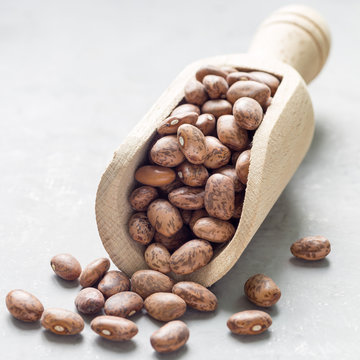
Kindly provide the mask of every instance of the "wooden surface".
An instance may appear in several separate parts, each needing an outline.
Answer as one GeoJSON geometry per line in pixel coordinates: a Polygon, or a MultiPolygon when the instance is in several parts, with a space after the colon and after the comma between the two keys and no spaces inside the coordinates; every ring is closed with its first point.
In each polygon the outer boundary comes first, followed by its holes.
{"type": "MultiPolygon", "coordinates": [[[[314,129],[312,105],[303,80],[293,68],[272,58],[255,55],[230,55],[201,60],[188,66],[175,80],[128,136],[125,141],[115,153],[113,159],[102,177],[97,193],[96,206],[96,217],[100,236],[107,251],[115,264],[129,275],[138,270],[148,268],[143,257],[144,247],[131,239],[128,233],[127,224],[132,211],[127,199],[134,186],[134,172],[143,162],[150,142],[155,133],[156,126],[169,115],[171,111],[182,99],[184,86],[200,66],[208,64],[233,66],[245,70],[259,70],[266,71],[282,78],[281,84],[265,117],[254,138],[248,182],[243,210],[239,225],[233,239],[217,253],[208,265],[187,276],[173,276],[177,279],[191,279],[209,287],[228,272],[240,256],[261,224],[301,162],[310,145],[314,129]]],[[[299,70],[311,67],[313,63],[308,61],[314,54],[313,43],[303,40],[308,38],[308,32],[293,32],[295,26],[291,23],[276,32],[283,32],[284,36],[279,38],[278,48],[280,58],[291,42],[283,42],[289,32],[297,46],[288,48],[287,57],[293,52],[294,57],[299,56],[303,60],[297,62],[299,70]]],[[[260,44],[268,39],[262,37],[262,28],[256,37],[254,44],[260,44]]],[[[313,69],[308,74],[315,74],[313,69]]],[[[318,63],[316,72],[320,70],[318,63]]]]}

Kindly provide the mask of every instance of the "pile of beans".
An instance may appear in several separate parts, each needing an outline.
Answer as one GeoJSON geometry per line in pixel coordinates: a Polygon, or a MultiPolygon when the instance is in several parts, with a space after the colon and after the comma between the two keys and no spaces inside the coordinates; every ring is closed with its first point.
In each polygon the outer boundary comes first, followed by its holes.
{"type": "Polygon", "coordinates": [[[250,161],[251,143],[254,133],[261,123],[264,115],[280,83],[279,79],[270,74],[256,71],[246,72],[227,67],[204,66],[197,71],[194,78],[187,83],[184,90],[185,96],[182,104],[175,108],[169,116],[161,122],[148,152],[149,163],[137,169],[134,179],[143,186],[135,188],[130,195],[129,201],[135,212],[129,220],[129,233],[133,240],[147,246],[144,256],[146,262],[150,268],[164,273],[189,274],[206,265],[213,258],[214,245],[226,243],[232,238],[241,215],[250,161]]]}

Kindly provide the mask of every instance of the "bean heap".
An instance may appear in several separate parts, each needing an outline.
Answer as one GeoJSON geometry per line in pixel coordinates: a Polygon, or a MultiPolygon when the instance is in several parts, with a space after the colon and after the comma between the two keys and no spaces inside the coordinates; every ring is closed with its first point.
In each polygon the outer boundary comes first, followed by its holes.
{"type": "Polygon", "coordinates": [[[256,71],[246,72],[233,68],[226,67],[204,66],[197,71],[195,77],[185,85],[183,102],[173,110],[169,117],[162,121],[157,128],[157,132],[148,152],[149,162],[135,171],[135,180],[142,185],[131,192],[129,199],[132,208],[136,211],[129,220],[129,233],[133,240],[147,246],[144,256],[147,264],[151,269],[164,273],[189,274],[209,263],[213,256],[214,246],[228,242],[232,238],[241,215],[250,162],[251,144],[254,133],[261,123],[265,113],[281,81],[271,74],[256,71]]]}

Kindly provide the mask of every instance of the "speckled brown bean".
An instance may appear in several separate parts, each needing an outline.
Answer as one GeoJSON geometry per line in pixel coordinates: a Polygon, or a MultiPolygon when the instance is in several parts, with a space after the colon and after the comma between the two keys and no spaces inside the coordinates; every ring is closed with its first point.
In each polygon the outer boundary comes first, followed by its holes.
{"type": "Polygon", "coordinates": [[[6,297],[6,305],[8,310],[12,316],[19,320],[26,322],[35,322],[39,320],[44,310],[42,303],[36,297],[27,291],[16,289],[9,292],[6,297]]]}
{"type": "Polygon", "coordinates": [[[210,216],[223,220],[228,220],[232,217],[234,210],[234,202],[235,198],[234,185],[233,181],[228,176],[221,174],[212,174],[209,178],[206,184],[205,189],[204,204],[206,210],[210,216]]]}
{"type": "Polygon", "coordinates": [[[146,244],[150,243],[153,238],[155,231],[148,218],[145,212],[139,212],[141,213],[136,213],[131,216],[129,221],[128,226],[129,233],[132,239],[142,244],[146,244]]]}
{"type": "Polygon", "coordinates": [[[114,316],[99,316],[91,321],[90,325],[92,330],[99,335],[109,340],[116,341],[124,341],[129,340],[135,336],[139,332],[136,324],[130,320],[114,316]]]}
{"type": "Polygon", "coordinates": [[[206,136],[205,138],[207,151],[207,155],[204,164],[207,168],[216,169],[221,167],[227,165],[229,161],[231,156],[231,152],[228,147],[222,144],[216,137],[210,136],[206,136]]]}
{"type": "Polygon", "coordinates": [[[203,78],[202,82],[204,86],[207,93],[211,99],[225,98],[228,88],[228,84],[224,78],[220,76],[214,75],[207,75],[203,78]]]}
{"type": "Polygon", "coordinates": [[[173,293],[181,297],[185,301],[187,305],[195,309],[200,311],[204,311],[208,312],[213,311],[217,308],[218,302],[216,296],[209,290],[205,287],[197,283],[189,281],[183,281],[175,284],[172,290],[173,293]]]}
{"type": "Polygon", "coordinates": [[[162,186],[159,187],[160,190],[166,194],[170,193],[170,192],[179,187],[182,187],[183,185],[182,181],[177,177],[176,177],[174,181],[172,183],[162,186]]]}
{"type": "Polygon", "coordinates": [[[145,251],[144,255],[145,261],[150,268],[166,274],[171,271],[169,263],[170,257],[170,253],[166,247],[160,243],[153,243],[148,246],[145,251]]]}
{"type": "Polygon", "coordinates": [[[129,200],[130,204],[134,210],[142,212],[142,211],[146,211],[150,203],[156,199],[159,195],[157,189],[153,187],[149,186],[141,186],[132,191],[131,196],[130,194],[129,200]]]}
{"type": "Polygon", "coordinates": [[[140,295],[134,292],[130,291],[124,291],[119,293],[115,294],[107,299],[104,306],[104,310],[105,314],[113,316],[124,317],[129,317],[140,311],[143,307],[143,300],[140,295]]]}
{"type": "Polygon", "coordinates": [[[233,152],[231,157],[231,161],[234,166],[236,165],[236,162],[241,152],[233,152]]]}
{"type": "Polygon", "coordinates": [[[256,130],[262,122],[263,116],[263,110],[259,103],[255,100],[251,98],[247,97],[242,97],[236,101],[233,107],[233,112],[234,118],[236,122],[241,128],[249,130],[256,130]]]}
{"type": "Polygon", "coordinates": [[[235,170],[236,168],[236,173],[240,181],[245,185],[247,184],[248,174],[249,173],[250,159],[251,151],[249,150],[244,150],[239,156],[236,163],[235,170]]]}
{"type": "Polygon", "coordinates": [[[193,229],[193,227],[198,219],[205,217],[208,217],[209,215],[205,209],[201,209],[193,212],[189,224],[190,229],[193,229]]]}
{"type": "Polygon", "coordinates": [[[160,272],[153,270],[139,270],[132,275],[131,280],[131,289],[138,294],[144,299],[148,296],[154,293],[159,292],[171,292],[172,288],[174,284],[172,279],[166,275],[160,272]]]}
{"type": "Polygon", "coordinates": [[[200,108],[197,106],[193,104],[183,104],[178,106],[171,112],[170,116],[174,116],[179,115],[185,113],[194,112],[199,115],[200,113],[200,108]]]}
{"type": "Polygon", "coordinates": [[[170,260],[170,267],[172,271],[176,274],[189,274],[202,267],[209,263],[213,255],[213,251],[212,247],[208,241],[199,239],[195,239],[187,242],[178,249],[171,255],[170,260]]]}
{"type": "MultiPolygon", "coordinates": [[[[190,112],[180,112],[179,114],[170,116],[161,122],[157,129],[158,134],[163,135],[168,135],[175,134],[177,133],[177,129],[183,124],[189,124],[194,125],[196,122],[198,117],[198,113],[194,111],[190,112]]],[[[187,105],[192,105],[190,104],[184,104],[187,105]]],[[[200,114],[200,109],[199,112],[200,114]]]]}
{"type": "Polygon", "coordinates": [[[144,307],[150,316],[160,321],[166,321],[166,322],[174,320],[180,317],[185,313],[186,309],[186,304],[184,300],[176,294],[163,292],[159,292],[151,295],[146,298],[144,302],[144,307]]]}
{"type": "Polygon", "coordinates": [[[192,186],[204,186],[209,176],[208,171],[205,166],[193,164],[187,161],[185,161],[180,165],[176,168],[177,174],[180,179],[185,185],[192,186]]]}
{"type": "Polygon", "coordinates": [[[86,266],[83,270],[80,276],[79,281],[81,286],[83,287],[87,287],[91,286],[101,279],[104,274],[109,268],[110,267],[110,263],[109,259],[105,258],[98,258],[93,261],[86,266]]]}
{"type": "Polygon", "coordinates": [[[175,250],[181,246],[182,244],[191,239],[191,233],[188,227],[187,226],[183,226],[178,232],[173,235],[169,237],[167,237],[157,232],[155,234],[154,239],[155,241],[160,243],[166,247],[169,251],[171,251],[175,250]]]}
{"type": "Polygon", "coordinates": [[[331,246],[329,241],[326,237],[322,236],[309,236],[300,239],[293,243],[290,249],[292,254],[296,257],[307,260],[313,261],[320,260],[324,258],[329,254],[331,250],[331,246]]]}
{"type": "Polygon", "coordinates": [[[166,167],[150,165],[146,165],[139,168],[135,173],[135,179],[139,182],[145,185],[156,186],[161,186],[166,185],[172,183],[175,179],[176,175],[174,170],[166,167]]]}
{"type": "Polygon", "coordinates": [[[235,194],[235,201],[234,212],[232,217],[236,219],[240,219],[243,207],[244,199],[244,193],[239,193],[235,194]]]}
{"type": "Polygon", "coordinates": [[[255,78],[251,73],[243,72],[234,72],[230,74],[228,74],[226,79],[227,81],[229,86],[233,85],[234,83],[238,81],[242,81],[255,80],[255,78]]]}
{"type": "Polygon", "coordinates": [[[259,306],[266,307],[270,307],[275,304],[279,300],[281,296],[281,292],[279,288],[271,278],[263,274],[256,274],[247,280],[244,286],[244,291],[249,300],[255,304],[259,306]]]}
{"type": "Polygon", "coordinates": [[[203,84],[197,80],[196,79],[192,79],[187,82],[187,83],[184,88],[185,98],[187,102],[193,104],[202,106],[201,105],[208,99],[208,95],[203,84]]]}
{"type": "Polygon", "coordinates": [[[238,81],[232,85],[229,89],[227,93],[227,99],[230,103],[234,104],[239,98],[244,97],[249,97],[254,99],[259,102],[261,106],[265,105],[271,93],[270,88],[265,84],[253,81],[238,81]]]}
{"type": "Polygon", "coordinates": [[[168,198],[171,203],[175,206],[181,209],[190,210],[195,210],[200,209],[204,207],[204,188],[196,187],[185,186],[180,188],[176,189],[170,193],[169,192],[168,198]]]}
{"type": "Polygon", "coordinates": [[[210,75],[216,75],[224,78],[225,79],[227,75],[226,72],[225,72],[219,67],[211,65],[205,65],[207,66],[202,66],[202,67],[198,69],[195,76],[198,81],[202,82],[205,76],[210,75]]]}
{"type": "Polygon", "coordinates": [[[248,310],[233,314],[227,321],[227,325],[231,332],[235,334],[246,335],[254,335],[262,333],[266,330],[271,326],[272,322],[270,315],[262,311],[256,310],[248,310]]]}
{"type": "Polygon", "coordinates": [[[177,166],[183,162],[185,158],[182,152],[178,143],[176,135],[168,135],[170,136],[165,136],[159,139],[152,147],[150,151],[150,156],[153,162],[159,165],[166,167],[173,167],[177,166]]]}
{"type": "Polygon", "coordinates": [[[152,202],[149,207],[147,213],[148,218],[150,222],[157,232],[169,237],[173,235],[181,229],[183,225],[183,222],[179,210],[175,207],[168,201],[163,199],[159,199],[152,202]]]}
{"type": "Polygon", "coordinates": [[[56,334],[61,335],[75,335],[79,333],[83,330],[84,326],[84,322],[81,316],[71,311],[59,308],[47,308],[43,313],[41,319],[41,325],[46,329],[56,334]]]}
{"type": "Polygon", "coordinates": [[[178,320],[169,322],[156,331],[151,335],[150,340],[152,346],[157,352],[162,353],[166,353],[171,352],[177,350],[184,345],[187,341],[189,337],[189,330],[185,323],[178,320]]]}
{"type": "Polygon", "coordinates": [[[222,243],[230,240],[233,236],[235,232],[235,228],[230,222],[211,217],[203,217],[196,221],[193,227],[194,234],[200,238],[213,242],[218,243],[222,243]]]}
{"type": "Polygon", "coordinates": [[[177,133],[177,139],[180,146],[181,150],[185,156],[188,161],[194,164],[201,164],[205,161],[207,151],[206,150],[205,137],[203,133],[197,127],[188,124],[184,124],[179,127],[177,133]]]}
{"type": "Polygon", "coordinates": [[[216,120],[214,115],[210,114],[200,114],[195,124],[195,126],[201,130],[205,136],[208,135],[209,135],[215,130],[216,124],[216,120]]]}
{"type": "Polygon", "coordinates": [[[215,100],[209,100],[203,104],[202,109],[202,113],[208,113],[212,114],[215,118],[217,118],[223,115],[230,114],[232,113],[232,104],[228,101],[224,99],[217,99],[215,100]]]}
{"type": "Polygon", "coordinates": [[[271,92],[271,96],[275,96],[274,95],[280,83],[279,79],[278,79],[274,76],[268,73],[256,71],[253,71],[249,74],[253,77],[255,81],[258,81],[265,84],[270,88],[271,92]]]}
{"type": "Polygon", "coordinates": [[[65,280],[73,280],[77,279],[80,275],[82,270],[80,264],[76,258],[70,254],[58,254],[51,259],[50,263],[52,268],[56,275],[65,280]]]}
{"type": "Polygon", "coordinates": [[[89,288],[85,288],[81,290],[75,299],[75,305],[78,311],[88,315],[97,313],[103,308],[105,301],[103,294],[98,290],[94,288],[90,287],[89,288]]]}
{"type": "Polygon", "coordinates": [[[225,115],[218,118],[217,124],[217,133],[218,137],[221,142],[232,150],[239,151],[243,150],[247,147],[248,143],[248,134],[247,130],[243,129],[239,125],[235,120],[233,115],[225,115]]]}
{"type": "Polygon", "coordinates": [[[220,168],[213,171],[213,174],[219,173],[220,174],[227,176],[232,180],[234,184],[234,188],[235,192],[240,192],[244,190],[245,186],[241,183],[236,174],[236,171],[234,167],[230,165],[226,165],[226,166],[220,168]]]}
{"type": "Polygon", "coordinates": [[[180,209],[180,211],[183,221],[184,224],[188,225],[191,219],[192,213],[192,212],[193,211],[189,210],[180,209]]]}
{"type": "Polygon", "coordinates": [[[130,290],[130,281],[126,274],[121,271],[112,270],[106,273],[98,285],[98,290],[102,292],[103,295],[107,298],[115,294],[121,292],[130,290]]]}

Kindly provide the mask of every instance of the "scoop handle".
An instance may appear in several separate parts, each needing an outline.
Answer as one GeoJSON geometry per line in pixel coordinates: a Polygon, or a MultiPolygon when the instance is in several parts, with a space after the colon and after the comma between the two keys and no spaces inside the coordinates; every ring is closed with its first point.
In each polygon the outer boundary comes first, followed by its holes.
{"type": "Polygon", "coordinates": [[[330,33],[326,22],[321,15],[312,8],[300,5],[291,5],[279,9],[270,15],[260,26],[254,37],[248,52],[264,58],[264,62],[269,57],[275,58],[285,63],[290,65],[298,71],[306,83],[310,83],[318,74],[324,65],[328,56],[330,48],[330,33]]]}

